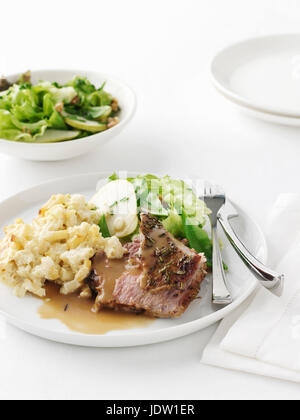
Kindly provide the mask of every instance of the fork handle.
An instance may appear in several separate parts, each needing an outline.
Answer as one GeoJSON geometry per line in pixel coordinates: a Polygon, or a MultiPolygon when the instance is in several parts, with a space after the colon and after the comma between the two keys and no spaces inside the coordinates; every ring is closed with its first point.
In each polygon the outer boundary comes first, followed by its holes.
{"type": "Polygon", "coordinates": [[[218,220],[222,227],[229,241],[235,250],[242,260],[250,270],[256,277],[264,287],[270,290],[277,289],[277,294],[281,295],[284,281],[284,275],[276,272],[268,268],[254,257],[242,243],[236,235],[229,222],[227,217],[223,217],[221,213],[218,216],[218,220]]]}
{"type": "Polygon", "coordinates": [[[232,303],[232,299],[226,285],[226,276],[224,271],[223,262],[220,249],[218,238],[217,230],[217,226],[212,226],[213,252],[213,263],[212,267],[213,281],[213,303],[220,305],[227,305],[232,303]]]}

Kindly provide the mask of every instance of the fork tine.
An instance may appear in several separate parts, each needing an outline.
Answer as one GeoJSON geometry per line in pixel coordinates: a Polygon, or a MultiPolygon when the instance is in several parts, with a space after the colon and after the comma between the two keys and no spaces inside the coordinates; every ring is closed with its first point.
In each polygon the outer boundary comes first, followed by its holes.
{"type": "Polygon", "coordinates": [[[211,192],[213,196],[215,195],[220,196],[226,195],[225,194],[223,190],[220,186],[216,184],[211,187],[211,192]]]}
{"type": "Polygon", "coordinates": [[[208,198],[210,198],[212,195],[212,189],[211,184],[206,181],[204,185],[204,196],[208,198]]]}
{"type": "Polygon", "coordinates": [[[223,189],[220,185],[216,184],[212,184],[208,182],[205,182],[204,187],[204,195],[208,197],[219,196],[225,196],[225,193],[223,189]]]}
{"type": "Polygon", "coordinates": [[[223,199],[224,201],[223,205],[224,204],[226,203],[226,196],[224,190],[218,185],[214,185],[212,188],[212,198],[216,198],[223,199]]]}

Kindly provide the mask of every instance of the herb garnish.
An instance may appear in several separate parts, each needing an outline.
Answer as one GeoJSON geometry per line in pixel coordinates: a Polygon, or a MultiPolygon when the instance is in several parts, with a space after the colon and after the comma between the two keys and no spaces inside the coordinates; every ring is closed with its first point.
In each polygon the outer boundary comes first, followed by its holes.
{"type": "Polygon", "coordinates": [[[126,202],[130,200],[130,197],[124,197],[123,199],[115,201],[112,205],[109,206],[110,209],[112,209],[118,204],[122,202],[126,202]]]}

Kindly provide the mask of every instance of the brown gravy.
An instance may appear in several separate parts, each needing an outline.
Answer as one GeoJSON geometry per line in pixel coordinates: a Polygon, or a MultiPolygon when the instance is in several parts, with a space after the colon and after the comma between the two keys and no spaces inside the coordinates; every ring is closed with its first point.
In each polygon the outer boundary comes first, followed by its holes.
{"type": "Polygon", "coordinates": [[[114,330],[126,330],[146,327],[152,323],[154,319],[143,315],[139,315],[128,313],[115,312],[110,310],[102,310],[98,313],[93,313],[92,310],[94,303],[92,299],[81,299],[75,294],[66,296],[59,293],[59,287],[52,283],[47,283],[46,288],[47,294],[43,304],[38,310],[39,315],[44,319],[58,319],[71,330],[80,333],[94,335],[102,335],[114,330]]]}
{"type": "Polygon", "coordinates": [[[113,294],[115,287],[117,279],[123,274],[127,271],[128,260],[127,256],[121,259],[108,260],[103,253],[97,253],[93,259],[93,269],[102,280],[101,286],[102,290],[102,294],[101,298],[106,302],[111,302],[113,299],[113,294]]]}

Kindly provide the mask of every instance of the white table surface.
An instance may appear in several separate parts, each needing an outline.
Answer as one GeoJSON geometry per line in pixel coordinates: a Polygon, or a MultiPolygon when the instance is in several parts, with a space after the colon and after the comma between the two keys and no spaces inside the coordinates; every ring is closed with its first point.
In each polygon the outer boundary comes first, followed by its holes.
{"type": "MultiPolygon", "coordinates": [[[[300,130],[256,121],[242,115],[213,90],[209,76],[209,63],[214,53],[227,44],[256,35],[299,31],[300,4],[295,0],[227,0],[147,1],[117,0],[113,2],[88,0],[82,1],[21,1],[11,0],[1,5],[1,14],[6,11],[9,17],[1,19],[0,32],[1,45],[0,56],[0,73],[10,73],[37,68],[77,68],[97,70],[118,75],[132,85],[138,96],[138,112],[133,122],[118,138],[91,154],[69,161],[53,163],[27,162],[0,155],[0,199],[39,182],[56,177],[86,172],[122,169],[182,174],[197,173],[200,177],[214,180],[223,185],[229,195],[263,225],[268,211],[279,193],[299,191],[300,130]]],[[[0,399],[61,399],[93,398],[104,399],[260,399],[299,398],[300,386],[296,384],[200,365],[201,352],[214,331],[215,326],[185,338],[167,343],[134,349],[84,349],[43,341],[7,325],[6,338],[0,341],[0,399]]]]}

